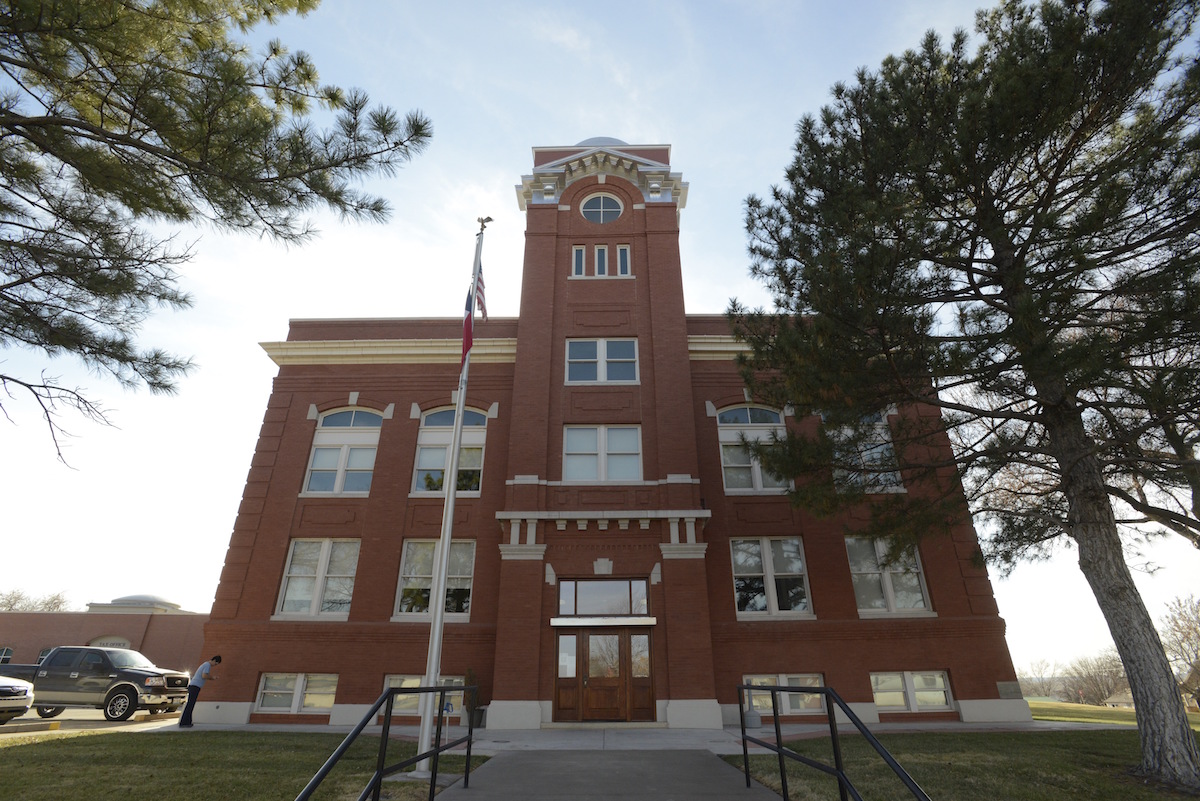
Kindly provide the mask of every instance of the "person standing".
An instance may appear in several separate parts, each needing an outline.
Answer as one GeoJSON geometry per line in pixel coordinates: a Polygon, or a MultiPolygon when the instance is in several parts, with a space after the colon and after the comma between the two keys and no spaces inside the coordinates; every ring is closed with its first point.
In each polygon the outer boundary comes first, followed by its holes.
{"type": "Polygon", "coordinates": [[[218,678],[211,674],[212,667],[221,663],[222,659],[220,655],[215,655],[200,665],[195,672],[189,682],[188,689],[188,698],[179,723],[180,728],[193,727],[192,713],[200,691],[208,679],[214,680],[218,678]]]}

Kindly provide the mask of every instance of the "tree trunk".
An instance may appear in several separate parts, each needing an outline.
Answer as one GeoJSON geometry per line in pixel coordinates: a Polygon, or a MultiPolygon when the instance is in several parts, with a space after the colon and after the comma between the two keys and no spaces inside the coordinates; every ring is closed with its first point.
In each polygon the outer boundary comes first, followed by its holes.
{"type": "Polygon", "coordinates": [[[1073,536],[1079,548],[1079,564],[1101,608],[1125,668],[1133,698],[1141,743],[1142,760],[1138,772],[1145,776],[1200,790],[1200,758],[1175,679],[1153,623],[1129,572],[1115,524],[1110,528],[1099,524],[1081,524],[1073,528],[1073,536]]]}
{"type": "Polygon", "coordinates": [[[1059,463],[1063,470],[1063,489],[1069,504],[1069,532],[1079,548],[1079,565],[1099,604],[1125,668],[1133,698],[1141,745],[1142,760],[1137,772],[1143,776],[1192,789],[1200,789],[1200,754],[1188,722],[1177,683],[1156,630],[1128,568],[1111,503],[1105,490],[1099,464],[1077,414],[1047,409],[1047,421],[1059,418],[1047,428],[1059,463]]]}

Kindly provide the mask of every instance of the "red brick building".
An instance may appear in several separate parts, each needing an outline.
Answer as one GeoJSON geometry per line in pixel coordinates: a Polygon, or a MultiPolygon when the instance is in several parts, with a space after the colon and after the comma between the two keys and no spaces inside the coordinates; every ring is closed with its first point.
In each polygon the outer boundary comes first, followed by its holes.
{"type": "Polygon", "coordinates": [[[185,611],[177,604],[158,596],[141,594],[121,597],[107,603],[91,602],[86,612],[0,612],[0,676],[5,663],[38,663],[52,648],[63,645],[87,645],[107,647],[128,648],[139,651],[157,665],[192,672],[202,660],[203,628],[208,615],[185,611]]]}
{"type": "MultiPolygon", "coordinates": [[[[846,519],[819,519],[789,504],[785,483],[762,471],[739,443],[789,425],[816,425],[749,399],[732,361],[737,348],[723,317],[685,314],[678,231],[689,188],[670,164],[670,149],[595,138],[571,147],[535,148],[533,170],[516,189],[527,222],[520,318],[476,321],[449,562],[442,675],[478,681],[491,728],[535,728],[556,722],[650,721],[673,727],[716,727],[736,721],[738,684],[832,685],[865,720],[950,718],[968,721],[1027,719],[987,574],[971,562],[978,545],[970,519],[927,539],[911,560],[882,566],[872,541],[846,536],[846,519]]],[[[438,539],[460,361],[462,321],[443,319],[293,320],[287,341],[263,345],[279,366],[206,633],[205,652],[223,654],[221,681],[204,690],[198,720],[355,722],[388,684],[418,684],[426,663],[434,543],[438,539]]],[[[820,713],[806,695],[787,696],[789,717],[820,713]]],[[[882,491],[905,491],[900,475],[882,491]]]]}

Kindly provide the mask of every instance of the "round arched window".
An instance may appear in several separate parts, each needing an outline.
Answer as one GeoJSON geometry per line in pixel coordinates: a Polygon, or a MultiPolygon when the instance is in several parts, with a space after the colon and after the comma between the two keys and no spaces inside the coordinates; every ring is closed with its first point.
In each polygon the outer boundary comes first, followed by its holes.
{"type": "Polygon", "coordinates": [[[598,194],[592,196],[585,200],[581,208],[584,218],[595,223],[607,223],[617,219],[622,211],[622,205],[618,199],[610,195],[598,194]]]}

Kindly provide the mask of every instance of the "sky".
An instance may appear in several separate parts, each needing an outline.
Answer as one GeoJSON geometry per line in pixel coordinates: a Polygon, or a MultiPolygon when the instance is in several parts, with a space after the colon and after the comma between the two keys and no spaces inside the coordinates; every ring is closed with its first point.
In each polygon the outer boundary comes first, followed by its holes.
{"type": "MultiPolygon", "coordinates": [[[[742,211],[746,196],[765,194],[785,177],[798,120],[827,104],[832,85],[918,44],[928,29],[948,38],[956,28],[973,29],[974,0],[649,0],[584,3],[328,1],[314,13],[253,32],[256,46],[273,37],[312,56],[324,83],[364,89],[376,104],[427,113],[435,131],[429,148],[394,176],[368,182],[366,189],[388,198],[394,214],[385,224],[347,223],[326,214],[313,217],[321,234],[300,247],[199,226],[178,231],[195,252],[179,283],[195,300],[191,310],[158,312],[142,329],[138,341],[194,357],[196,368],[170,397],[126,390],[70,361],[18,350],[0,350],[0,369],[31,377],[44,370],[104,405],[113,424],[107,428],[65,413],[61,421],[70,432],[59,461],[37,408],[25,397],[2,398],[9,419],[0,418],[0,540],[6,549],[0,592],[17,589],[38,597],[64,591],[74,609],[132,594],[156,594],[197,613],[210,610],[276,367],[258,343],[285,340],[290,318],[459,316],[470,277],[478,218],[490,215],[483,251],[490,317],[518,316],[524,225],[514,188],[532,167],[531,147],[575,144],[596,136],[672,147],[672,166],[690,185],[680,239],[687,312],[721,313],[734,297],[751,306],[770,305],[766,291],[749,276],[742,211]]],[[[1044,563],[1020,565],[1009,577],[991,576],[1017,670],[1040,660],[1063,664],[1111,646],[1106,626],[1069,550],[1044,563]]],[[[1131,560],[1144,567],[1135,576],[1152,617],[1160,619],[1170,599],[1194,592],[1200,552],[1177,537],[1145,548],[1131,560]]]]}

